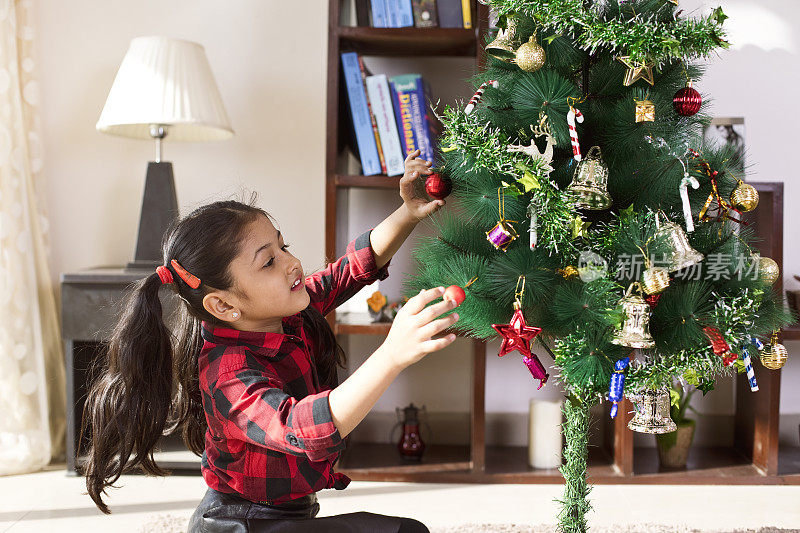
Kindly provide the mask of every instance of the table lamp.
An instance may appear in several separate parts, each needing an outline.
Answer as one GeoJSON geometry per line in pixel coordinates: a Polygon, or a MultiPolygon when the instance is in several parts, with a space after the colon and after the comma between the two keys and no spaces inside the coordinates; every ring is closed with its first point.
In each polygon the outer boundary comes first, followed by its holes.
{"type": "Polygon", "coordinates": [[[133,38],[118,71],[96,126],[99,132],[128,137],[155,140],[155,160],[148,163],[134,260],[128,263],[126,269],[151,269],[161,263],[161,245],[164,234],[178,215],[178,208],[171,162],[162,162],[162,140],[166,137],[175,141],[200,141],[228,139],[233,133],[203,47],[198,43],[158,36],[133,38]]]}

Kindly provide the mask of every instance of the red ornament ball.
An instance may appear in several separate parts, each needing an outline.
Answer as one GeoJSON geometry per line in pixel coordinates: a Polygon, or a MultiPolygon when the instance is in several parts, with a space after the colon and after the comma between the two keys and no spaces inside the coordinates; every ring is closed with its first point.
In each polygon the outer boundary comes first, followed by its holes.
{"type": "Polygon", "coordinates": [[[455,285],[450,285],[445,291],[443,298],[445,301],[450,300],[454,300],[458,306],[465,300],[466,296],[464,289],[462,287],[455,285]]]}
{"type": "Polygon", "coordinates": [[[691,83],[679,90],[675,95],[673,99],[673,105],[677,113],[682,116],[690,116],[694,115],[700,110],[702,102],[702,98],[699,92],[692,87],[691,83]]]}
{"type": "Polygon", "coordinates": [[[427,193],[432,197],[441,200],[448,196],[452,190],[452,181],[438,173],[433,173],[426,178],[425,188],[427,193]]]}

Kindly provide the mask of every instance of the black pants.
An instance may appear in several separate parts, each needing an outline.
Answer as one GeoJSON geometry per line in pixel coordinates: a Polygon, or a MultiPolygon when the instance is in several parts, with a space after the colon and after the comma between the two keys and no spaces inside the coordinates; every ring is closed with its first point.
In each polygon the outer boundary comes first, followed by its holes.
{"type": "Polygon", "coordinates": [[[219,492],[209,487],[205,495],[190,519],[187,533],[296,533],[313,532],[336,533],[429,533],[428,527],[413,519],[363,512],[351,513],[320,518],[314,518],[320,510],[315,493],[290,502],[276,506],[252,502],[237,495],[219,492]]]}

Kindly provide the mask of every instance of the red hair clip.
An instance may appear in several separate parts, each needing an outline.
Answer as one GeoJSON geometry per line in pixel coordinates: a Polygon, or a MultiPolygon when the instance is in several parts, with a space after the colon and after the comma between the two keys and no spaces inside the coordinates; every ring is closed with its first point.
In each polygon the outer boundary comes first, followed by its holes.
{"type": "Polygon", "coordinates": [[[200,279],[190,273],[183,268],[177,261],[173,259],[170,263],[180,277],[193,289],[197,289],[201,283],[200,279]]]}

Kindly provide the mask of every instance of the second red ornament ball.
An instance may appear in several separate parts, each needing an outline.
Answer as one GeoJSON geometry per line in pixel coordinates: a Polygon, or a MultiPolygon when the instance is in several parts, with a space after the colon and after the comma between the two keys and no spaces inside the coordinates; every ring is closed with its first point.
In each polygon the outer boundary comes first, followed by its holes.
{"type": "Polygon", "coordinates": [[[702,103],[702,97],[698,91],[692,87],[692,82],[688,81],[687,86],[678,91],[673,98],[673,105],[677,113],[682,116],[691,116],[695,114],[700,110],[702,103]]]}
{"type": "Polygon", "coordinates": [[[458,306],[465,300],[466,296],[464,289],[456,285],[452,285],[447,287],[443,296],[443,300],[454,300],[458,306]]]}
{"type": "Polygon", "coordinates": [[[448,196],[452,190],[452,181],[438,173],[433,173],[426,178],[425,188],[427,193],[432,197],[441,200],[448,196]]]}

